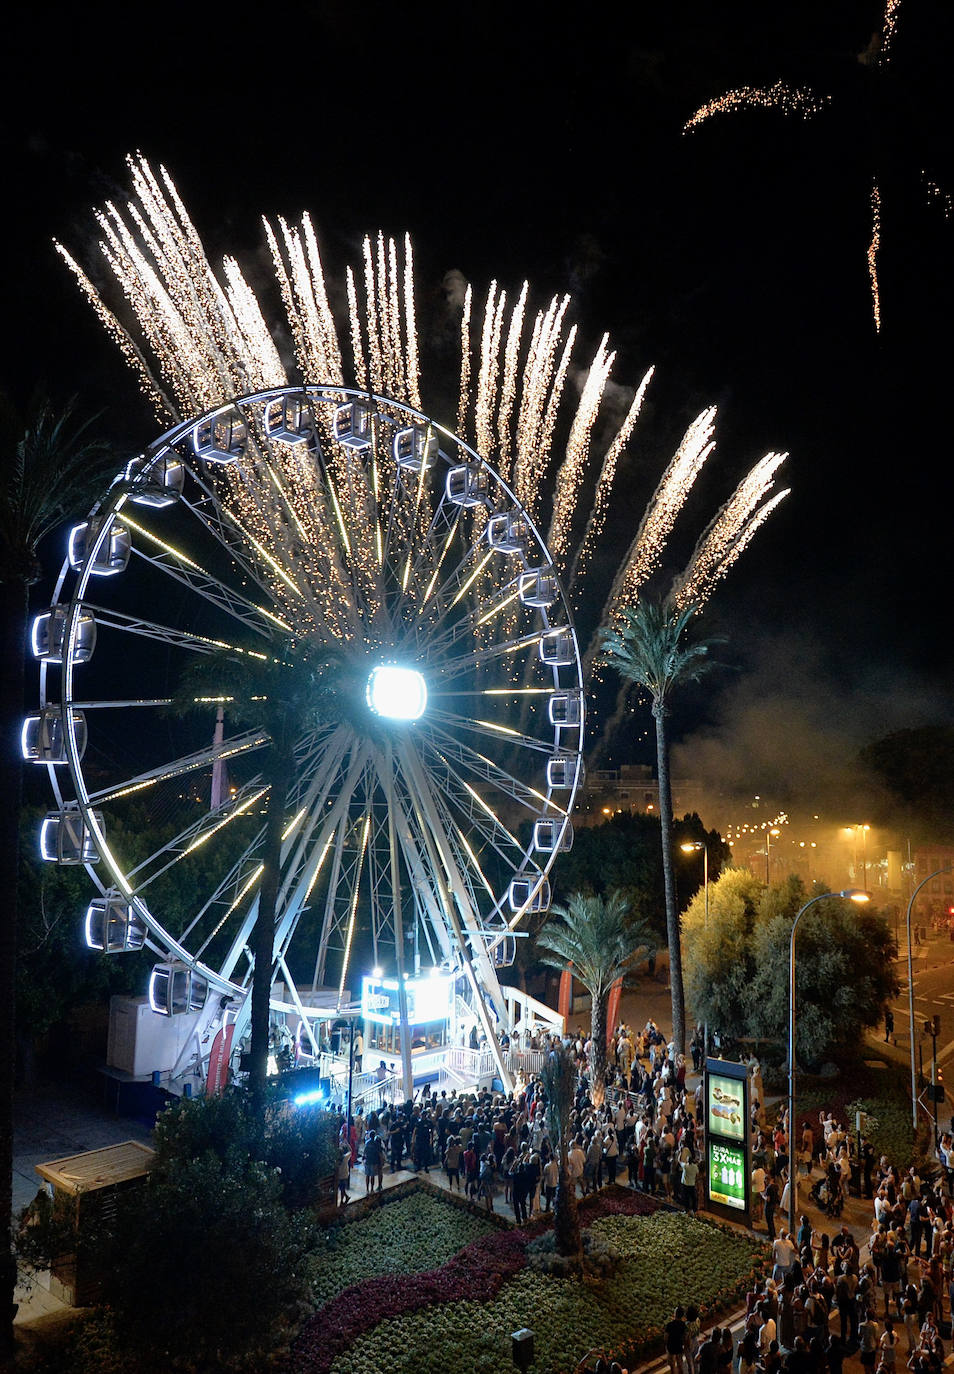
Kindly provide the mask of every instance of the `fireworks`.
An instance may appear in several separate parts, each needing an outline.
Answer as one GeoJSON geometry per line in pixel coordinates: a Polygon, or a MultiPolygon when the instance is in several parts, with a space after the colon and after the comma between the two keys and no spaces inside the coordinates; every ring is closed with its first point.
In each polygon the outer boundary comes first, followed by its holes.
{"type": "MultiPolygon", "coordinates": [[[[556,295],[527,328],[528,283],[511,306],[495,280],[488,290],[479,327],[472,328],[473,290],[467,284],[461,318],[461,360],[457,428],[508,481],[525,510],[538,524],[549,504],[547,545],[580,605],[595,548],[613,504],[618,464],[637,423],[653,370],[646,371],[619,427],[611,430],[602,454],[593,456],[594,435],[607,427],[602,403],[615,358],[604,335],[586,369],[574,363],[578,328],[566,325],[571,298],[556,295]],[[575,405],[564,402],[569,377],[580,377],[575,405]]],[[[106,328],[115,338],[157,409],[175,418],[225,405],[236,395],[286,384],[289,380],[258,301],[235,258],[226,257],[219,280],[167,172],[130,158],[134,194],[125,208],[109,206],[99,216],[102,254],[134,321],[124,325],[69,254],[57,245],[106,328]]],[[[324,639],[359,639],[377,611],[388,540],[412,548],[411,532],[431,516],[422,497],[423,474],[400,485],[402,500],[383,510],[381,493],[393,487],[392,456],[376,447],[368,465],[347,464],[336,444],[324,487],[292,446],[244,431],[238,415],[222,419],[224,443],[252,444],[259,462],[225,468],[223,476],[233,522],[247,546],[249,559],[288,622],[324,639]],[[345,505],[366,515],[360,520],[346,518],[345,505]]],[[[352,379],[357,386],[420,406],[420,386],[412,247],[381,235],[364,239],[360,266],[345,269],[352,379]]],[[[281,219],[263,224],[297,367],[308,383],[349,383],[313,222],[306,213],[297,226],[281,219]]],[[[611,623],[622,604],[632,603],[655,571],[683,506],[714,445],[715,409],[709,407],[693,421],[667,467],[603,602],[602,624],[611,623]]],[[[783,455],[769,454],[757,464],[707,528],[672,595],[701,607],[782,496],[765,501],[783,455]]],[[[473,622],[478,639],[492,617],[512,613],[515,593],[502,572],[500,588],[486,588],[488,554],[460,572],[449,606],[483,586],[473,622]]],[[[435,563],[402,563],[402,591],[410,597],[414,585],[437,616],[448,603],[439,572],[454,528],[435,563]]]]}
{"type": "Polygon", "coordinates": [[[878,277],[878,255],[880,247],[880,195],[878,186],[874,183],[871,194],[872,230],[867,257],[874,320],[876,331],[880,332],[881,323],[880,296],[878,277]]]}
{"type": "MultiPolygon", "coordinates": [[[[744,87],[729,91],[705,103],[697,109],[683,127],[683,134],[695,130],[713,116],[752,108],[773,109],[807,119],[822,111],[832,101],[828,95],[821,95],[809,88],[793,88],[779,81],[766,88],[744,87]]],[[[884,72],[892,61],[892,46],[897,33],[902,10],[902,0],[885,0],[880,32],[874,35],[868,49],[858,57],[861,63],[877,72],[884,72]]],[[[872,312],[876,333],[881,329],[881,307],[878,268],[881,226],[881,203],[878,183],[875,179],[870,199],[871,229],[867,250],[867,260],[872,312]]],[[[929,189],[944,206],[946,215],[950,213],[950,198],[923,174],[929,189]]]]}
{"type": "Polygon", "coordinates": [[[691,131],[713,116],[751,108],[774,109],[785,115],[809,119],[822,110],[830,101],[830,97],[817,95],[809,88],[793,88],[780,81],[767,88],[747,86],[731,90],[699,107],[683,127],[684,134],[691,131]]]}

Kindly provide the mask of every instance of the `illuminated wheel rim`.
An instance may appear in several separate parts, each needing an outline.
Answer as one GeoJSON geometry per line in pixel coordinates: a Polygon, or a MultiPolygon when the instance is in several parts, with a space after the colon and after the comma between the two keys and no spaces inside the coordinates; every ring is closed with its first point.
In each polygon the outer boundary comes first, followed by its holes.
{"type": "Polygon", "coordinates": [[[339,649],[362,692],[345,717],[306,732],[296,743],[296,779],[288,796],[274,967],[277,1007],[300,1003],[317,986],[348,988],[358,936],[377,966],[395,968],[395,905],[408,969],[472,966],[497,1015],[505,1015],[496,968],[513,960],[513,930],[549,902],[548,874],[556,854],[572,842],[570,815],[581,774],[583,700],[580,655],[569,606],[542,537],[504,482],[475,451],[424,415],[398,402],[339,387],[281,388],[245,397],[170,430],[130,463],[72,537],[49,613],[33,632],[40,663],[40,712],[24,726],[24,753],[47,766],[56,802],[44,834],[47,857],[86,864],[110,912],[126,911],[125,948],[142,942],[228,996],[244,997],[252,976],[249,940],[256,913],[264,786],[255,760],[268,736],[226,724],[221,743],[210,744],[214,706],[202,728],[174,716],[168,706],[186,665],[219,646],[265,654],[277,635],[339,649]],[[226,761],[235,783],[213,812],[197,800],[216,762],[226,761]],[[145,820],[145,836],[113,823],[134,796],[145,820]]]}

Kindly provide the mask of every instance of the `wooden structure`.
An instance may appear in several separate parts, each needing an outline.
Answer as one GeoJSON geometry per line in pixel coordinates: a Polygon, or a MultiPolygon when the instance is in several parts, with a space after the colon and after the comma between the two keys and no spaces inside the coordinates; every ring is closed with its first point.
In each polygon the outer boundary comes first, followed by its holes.
{"type": "MultiPolygon", "coordinates": [[[[36,1172],[53,1190],[54,1211],[60,1215],[71,1215],[75,1226],[101,1224],[115,1215],[118,1196],[122,1191],[142,1184],[154,1161],[154,1150],[131,1139],[119,1144],[36,1165],[36,1172]]],[[[75,1252],[58,1257],[51,1267],[50,1290],[53,1295],[71,1306],[87,1306],[100,1297],[102,1274],[93,1258],[79,1258],[75,1252]]]]}

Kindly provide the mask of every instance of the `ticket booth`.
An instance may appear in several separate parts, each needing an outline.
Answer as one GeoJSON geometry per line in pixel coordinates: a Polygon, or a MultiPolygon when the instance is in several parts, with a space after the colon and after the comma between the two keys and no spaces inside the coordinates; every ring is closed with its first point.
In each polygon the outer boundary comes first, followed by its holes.
{"type": "MultiPolygon", "coordinates": [[[[405,982],[414,1085],[436,1080],[444,1060],[447,1048],[452,1042],[455,974],[437,972],[405,982]]],[[[400,1015],[397,979],[372,976],[362,978],[362,1015],[364,1022],[364,1069],[373,1073],[383,1059],[389,1073],[402,1074],[400,1015]]]]}

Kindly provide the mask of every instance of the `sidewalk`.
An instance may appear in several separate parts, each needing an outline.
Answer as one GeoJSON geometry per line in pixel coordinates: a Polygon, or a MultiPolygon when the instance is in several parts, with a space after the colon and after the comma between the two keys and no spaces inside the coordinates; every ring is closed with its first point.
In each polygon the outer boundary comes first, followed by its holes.
{"type": "MultiPolygon", "coordinates": [[[[15,1215],[35,1198],[41,1182],[33,1166],[132,1139],[144,1144],[151,1144],[151,1133],[141,1121],[132,1117],[118,1116],[105,1105],[98,1105],[93,1087],[77,1083],[45,1083],[16,1092],[14,1107],[13,1172],[13,1206],[15,1215]]],[[[42,1274],[28,1292],[18,1288],[15,1299],[20,1305],[15,1321],[16,1325],[26,1325],[57,1314],[67,1314],[73,1311],[44,1288],[42,1274]]]]}

